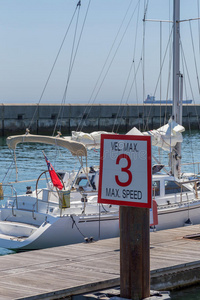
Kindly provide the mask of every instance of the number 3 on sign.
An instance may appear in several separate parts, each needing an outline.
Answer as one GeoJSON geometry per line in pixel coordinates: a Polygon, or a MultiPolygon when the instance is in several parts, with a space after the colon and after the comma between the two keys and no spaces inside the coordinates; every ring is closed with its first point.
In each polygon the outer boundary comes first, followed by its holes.
{"type": "Polygon", "coordinates": [[[126,154],[121,154],[117,157],[116,162],[116,164],[119,164],[120,160],[124,158],[125,159],[127,160],[127,165],[126,167],[122,167],[121,170],[123,172],[127,173],[128,177],[128,180],[125,182],[121,182],[119,179],[118,175],[115,175],[115,180],[118,185],[124,187],[126,187],[130,185],[132,181],[132,174],[130,170],[129,170],[131,166],[131,161],[130,157],[126,154]]]}

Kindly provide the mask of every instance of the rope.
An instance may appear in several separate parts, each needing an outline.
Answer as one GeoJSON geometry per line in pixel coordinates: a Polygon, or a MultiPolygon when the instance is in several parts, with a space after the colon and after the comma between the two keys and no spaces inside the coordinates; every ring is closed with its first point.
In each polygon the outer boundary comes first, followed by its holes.
{"type": "Polygon", "coordinates": [[[70,216],[72,220],[72,229],[74,225],[75,225],[80,234],[85,238],[87,237],[81,232],[81,231],[77,225],[75,219],[74,221],[73,215],[70,215],[70,216]]]}

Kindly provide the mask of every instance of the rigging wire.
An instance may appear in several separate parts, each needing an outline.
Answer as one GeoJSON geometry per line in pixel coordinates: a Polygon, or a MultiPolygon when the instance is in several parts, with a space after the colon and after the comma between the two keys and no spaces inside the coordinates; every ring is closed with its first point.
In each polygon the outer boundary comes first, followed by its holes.
{"type": "Polygon", "coordinates": [[[59,56],[62,49],[67,36],[72,23],[79,3],[76,6],[75,10],[70,21],[64,36],[60,46],[57,53],[56,57],[51,68],[50,72],[48,76],[45,84],[40,97],[38,103],[38,104],[33,115],[29,125],[28,127],[29,131],[35,118],[37,112],[39,108],[39,105],[42,99],[48,84],[54,69],[59,56]]]}
{"type": "MultiPolygon", "coordinates": [[[[190,147],[192,160],[193,172],[195,175],[195,163],[194,156],[193,143],[191,138],[190,141],[190,147]]],[[[191,127],[190,116],[189,113],[187,117],[188,119],[189,134],[190,138],[192,136],[191,133],[191,127]]],[[[188,106],[187,107],[188,109],[188,106]]]]}
{"type": "Polygon", "coordinates": [[[192,96],[192,98],[195,102],[194,97],[194,96],[191,82],[189,74],[189,72],[186,60],[185,55],[183,48],[181,38],[180,40],[180,46],[182,57],[183,65],[185,65],[185,68],[187,76],[190,89],[192,96]]]}
{"type": "MultiPolygon", "coordinates": [[[[166,100],[169,99],[170,89],[171,78],[172,62],[173,62],[172,57],[172,48],[170,45],[169,56],[169,63],[168,76],[167,87],[166,100]]],[[[164,122],[163,121],[164,125],[167,121],[168,118],[169,120],[169,116],[167,116],[167,112],[168,106],[169,108],[167,101],[165,107],[164,122]]]]}
{"type": "MultiPolygon", "coordinates": [[[[138,95],[137,82],[136,73],[135,64],[134,62],[134,66],[135,82],[135,93],[137,104],[137,111],[138,121],[139,119],[139,114],[140,114],[139,110],[138,95]]],[[[138,7],[138,13],[136,27],[135,41],[134,54],[134,58],[135,58],[136,50],[136,46],[137,36],[139,21],[139,8],[141,7],[138,7]]],[[[140,122],[139,124],[139,131],[140,129],[140,122]]],[[[143,58],[140,58],[140,62],[142,59],[143,58]]],[[[135,59],[134,60],[135,63],[135,59]]]]}
{"type": "MultiPolygon", "coordinates": [[[[142,61],[141,59],[138,64],[138,66],[133,80],[130,88],[129,91],[127,98],[126,104],[127,104],[131,93],[133,87],[135,83],[137,74],[142,61]]],[[[120,121],[117,127],[116,133],[117,132],[119,131],[120,124],[121,125],[125,109],[125,106],[124,106],[122,111],[120,121]]],[[[132,68],[133,65],[132,64],[128,75],[128,76],[126,84],[124,89],[123,94],[124,95],[129,79],[132,68]]],[[[139,107],[138,110],[139,112],[139,107]]]]}
{"type": "MultiPolygon", "coordinates": [[[[161,70],[162,62],[162,23],[160,20],[160,68],[161,70]]],[[[161,126],[161,107],[162,91],[162,73],[161,71],[160,78],[160,128],[161,126]]]]}
{"type": "MultiPolygon", "coordinates": [[[[185,73],[185,67],[183,57],[181,54],[181,58],[180,56],[182,62],[182,66],[183,72],[182,70],[183,78],[183,86],[185,93],[185,98],[188,99],[188,95],[187,88],[185,80],[185,75],[186,71],[185,73]]],[[[188,104],[187,106],[187,112],[188,110],[188,104]]]]}
{"type": "MultiPolygon", "coordinates": [[[[190,88],[192,89],[191,85],[191,81],[190,79],[188,70],[187,65],[185,60],[185,56],[183,52],[181,56],[182,58],[182,64],[183,70],[183,74],[185,73],[184,70],[185,68],[186,70],[186,71],[189,83],[190,83],[190,88]]],[[[194,158],[193,143],[191,138],[190,139],[190,144],[192,160],[193,169],[194,175],[195,173],[195,169],[194,158]]],[[[190,138],[192,135],[191,134],[191,126],[190,117],[189,108],[187,104],[186,108],[187,106],[187,112],[188,128],[190,138]]],[[[186,99],[187,97],[187,89],[185,84],[185,89],[186,99]]],[[[181,39],[180,41],[180,45],[182,46],[181,39]]],[[[192,95],[193,95],[193,91],[191,90],[192,95]]],[[[181,47],[182,51],[183,50],[182,48],[184,47],[181,47]]],[[[195,109],[196,111],[196,108],[194,105],[195,109]]],[[[198,116],[197,114],[197,120],[198,118],[198,116]]],[[[198,124],[199,124],[199,120],[198,120],[198,124]]],[[[193,98],[194,100],[194,95],[193,98]]]]}
{"type": "MultiPolygon", "coordinates": [[[[160,68],[161,70],[162,62],[162,23],[160,20],[160,68]]],[[[161,108],[162,110],[161,106],[162,92],[162,73],[161,71],[160,78],[160,128],[161,126],[161,108]]],[[[159,159],[161,162],[161,154],[160,147],[158,147],[158,153],[159,159]]]]}
{"type": "MultiPolygon", "coordinates": [[[[134,43],[133,56],[132,62],[130,67],[125,85],[122,95],[120,103],[113,126],[112,132],[113,131],[114,133],[114,129],[117,123],[117,119],[118,120],[121,108],[121,104],[122,104],[125,93],[132,71],[132,70],[134,66],[134,79],[133,83],[135,83],[136,93],[136,98],[138,102],[137,89],[136,74],[137,74],[135,66],[135,60],[136,46],[138,29],[139,19],[140,3],[139,1],[136,25],[136,31],[134,43]]],[[[116,132],[118,132],[119,128],[121,124],[122,120],[124,114],[125,106],[124,106],[122,111],[120,120],[118,125],[117,128],[116,132]]],[[[139,113],[139,109],[137,105],[138,115],[139,113]]],[[[126,105],[128,101],[128,99],[127,98],[126,105]]],[[[141,63],[141,58],[140,61],[141,63]]],[[[138,67],[137,70],[138,72],[138,67]]],[[[129,94],[130,96],[130,91],[129,94]]],[[[132,85],[133,87],[133,84],[132,85]]]]}
{"type": "MultiPolygon", "coordinates": [[[[189,136],[192,137],[191,132],[191,124],[190,119],[189,108],[187,104],[186,106],[187,112],[188,126],[189,136]]],[[[190,143],[191,153],[193,164],[192,163],[193,167],[193,173],[195,174],[194,156],[193,145],[192,138],[190,138],[190,143]]],[[[183,84],[185,91],[185,96],[187,100],[187,88],[185,82],[185,76],[183,76],[183,80],[184,80],[183,84]]],[[[183,72],[181,73],[185,74],[185,67],[183,59],[183,55],[181,55],[182,64],[183,72]]]]}
{"type": "MultiPolygon", "coordinates": [[[[72,46],[70,58],[70,62],[69,64],[67,77],[66,84],[64,91],[64,92],[61,104],[59,111],[54,128],[53,133],[52,135],[54,136],[58,123],[59,120],[62,112],[63,112],[64,105],[66,100],[67,94],[69,83],[70,78],[72,71],[73,64],[74,60],[73,57],[75,45],[77,33],[78,24],[79,20],[80,6],[79,4],[79,8],[76,21],[74,36],[72,46]]],[[[62,117],[60,123],[62,124],[62,117]]],[[[61,124],[59,130],[61,131],[61,124]]]]}
{"type": "Polygon", "coordinates": [[[197,4],[198,18],[198,32],[199,46],[199,56],[200,54],[200,13],[199,0],[197,0],[197,4]]]}
{"type": "MultiPolygon", "coordinates": [[[[125,20],[129,10],[132,3],[132,0],[131,0],[129,4],[123,19],[118,30],[113,42],[110,49],[105,61],[103,65],[97,80],[92,91],[91,95],[89,99],[88,103],[89,105],[97,88],[99,82],[105,69],[105,68],[110,56],[115,44],[120,32],[125,20]]],[[[80,120],[76,130],[77,132],[81,126],[82,129],[81,125],[83,120],[83,116],[81,120],[80,120]]],[[[89,113],[87,113],[87,108],[86,106],[83,115],[84,117],[86,114],[89,115],[89,113]]],[[[94,101],[93,102],[94,104],[94,101]]]]}
{"type": "MultiPolygon", "coordinates": [[[[167,101],[170,97],[171,93],[171,77],[172,71],[171,73],[173,60],[172,57],[172,39],[171,41],[171,45],[169,45],[169,58],[168,73],[167,90],[166,95],[166,99],[167,101]]],[[[168,123],[169,115],[167,113],[168,107],[169,107],[167,102],[166,101],[164,117],[164,121],[163,123],[164,125],[167,121],[168,123]]],[[[171,20],[171,1],[169,0],[169,18],[167,19],[171,20]]],[[[171,24],[169,21],[169,26],[168,31],[170,36],[171,27],[171,24]]]]}
{"type": "MultiPolygon", "coordinates": [[[[85,25],[87,17],[89,11],[90,3],[91,5],[91,0],[89,0],[89,1],[86,12],[85,16],[81,30],[77,44],[73,59],[72,61],[71,68],[69,71],[68,76],[67,84],[65,90],[65,92],[63,98],[62,104],[64,104],[66,100],[67,93],[69,81],[72,71],[73,65],[74,67],[75,60],[78,50],[83,33],[83,32],[85,25]]],[[[61,109],[62,108],[62,116],[61,120],[60,129],[61,130],[63,115],[64,111],[64,107],[62,105],[61,109]]],[[[60,114],[61,114],[61,110],[60,109],[60,113],[58,116],[57,120],[60,118],[59,117],[60,114]]],[[[55,126],[56,129],[56,127],[58,122],[59,121],[57,121],[55,126]]],[[[55,128],[54,131],[55,133],[55,128]]]]}
{"type": "MultiPolygon", "coordinates": [[[[127,31],[130,24],[134,15],[138,5],[141,0],[139,0],[136,5],[134,10],[133,13],[132,13],[127,25],[118,44],[111,60],[100,83],[93,100],[92,103],[93,105],[100,91],[107,76],[109,72],[113,62],[119,49],[127,31]]],[[[83,123],[83,115],[80,121],[80,125],[79,125],[77,130],[82,130],[84,124],[83,123]]],[[[92,105],[91,105],[88,111],[86,118],[87,119],[92,108],[92,105]]],[[[127,14],[127,12],[126,11],[125,16],[122,22],[123,23],[125,18],[127,14]]],[[[104,65],[102,71],[102,75],[105,68],[104,69],[104,65]]],[[[120,30],[120,28],[117,33],[118,36],[120,30]]],[[[116,39],[115,37],[114,42],[115,44],[116,39]]],[[[100,77],[99,76],[98,81],[100,81],[100,77]]],[[[109,55],[110,57],[110,52],[112,51],[109,51],[109,55]]],[[[121,29],[122,25],[122,23],[120,26],[121,29]]],[[[92,93],[94,94],[94,89],[92,93]]],[[[90,99],[90,101],[92,97],[91,95],[90,99]]],[[[112,46],[111,48],[113,48],[113,43],[112,46]]],[[[128,8],[129,10],[129,6],[130,6],[129,4],[128,8]]],[[[107,58],[106,61],[107,63],[107,58]]]]}
{"type": "MultiPolygon", "coordinates": [[[[171,44],[169,47],[169,59],[168,74],[167,91],[166,95],[166,99],[167,101],[170,97],[169,95],[171,94],[170,89],[171,91],[171,84],[170,86],[171,81],[171,77],[172,63],[172,41],[171,44]]],[[[165,124],[169,118],[169,116],[167,116],[168,103],[166,102],[164,118],[164,122],[163,123],[165,124]]],[[[168,2],[169,10],[168,8],[169,12],[169,16],[168,19],[171,20],[171,1],[169,0],[168,2]]],[[[170,22],[169,21],[168,33],[170,36],[171,26],[170,22]]]]}
{"type": "MultiPolygon", "coordinates": [[[[195,104],[195,101],[193,91],[191,82],[189,74],[188,66],[187,65],[185,56],[181,40],[180,41],[180,45],[182,54],[183,60],[185,67],[187,76],[190,89],[192,96],[192,100],[193,98],[194,104],[195,104]]],[[[194,106],[195,112],[197,117],[197,121],[199,129],[200,129],[200,123],[197,111],[197,109],[196,105],[195,105],[194,106]]]]}
{"type": "Polygon", "coordinates": [[[191,21],[189,21],[190,28],[190,32],[191,36],[192,45],[194,60],[196,75],[198,87],[199,94],[200,96],[200,86],[198,73],[197,64],[194,45],[193,33],[192,35],[191,21]]]}
{"type": "MultiPolygon", "coordinates": [[[[189,20],[189,25],[191,40],[192,48],[193,52],[194,62],[196,74],[197,83],[198,87],[199,95],[200,93],[200,89],[199,78],[198,73],[196,56],[195,51],[193,33],[192,31],[191,20],[189,20]]],[[[182,58],[183,59],[183,63],[182,64],[184,69],[184,64],[185,66],[188,78],[190,85],[191,92],[193,96],[193,101],[195,102],[193,93],[192,88],[191,81],[189,78],[189,74],[188,69],[187,67],[184,53],[183,52],[182,58]]],[[[190,144],[191,149],[191,153],[193,165],[193,171],[195,175],[194,153],[193,148],[193,144],[192,139],[190,139],[191,146],[190,144]]],[[[189,134],[191,138],[191,127],[190,116],[188,105],[187,106],[187,116],[188,120],[189,134]]],[[[200,129],[199,119],[196,107],[195,105],[195,110],[199,127],[200,129]]],[[[198,15],[199,13],[199,1],[197,1],[197,5],[198,15]]],[[[187,93],[186,86],[185,84],[186,96],[187,98],[187,93]]],[[[199,24],[199,19],[198,21],[198,26],[199,24]]],[[[182,47],[182,51],[183,51],[183,47],[182,47]]],[[[181,45],[182,46],[182,43],[181,45]]]]}
{"type": "MultiPolygon", "coordinates": [[[[155,95],[158,87],[159,81],[160,76],[163,68],[167,53],[167,52],[169,48],[170,42],[172,37],[173,29],[173,25],[171,31],[171,32],[168,40],[166,48],[163,59],[161,68],[159,74],[158,78],[154,92],[154,96],[155,95]]],[[[147,130],[148,124],[148,122],[152,108],[154,106],[151,106],[149,110],[149,112],[147,118],[146,125],[144,129],[145,130],[147,130]]]]}
{"type": "MultiPolygon", "coordinates": [[[[9,165],[8,169],[5,174],[1,182],[2,183],[4,183],[5,180],[8,175],[8,174],[11,169],[11,172],[8,178],[7,182],[8,182],[10,177],[11,177],[13,169],[10,168],[13,166],[14,162],[15,162],[13,152],[12,154],[13,160],[11,162],[10,167],[9,165]]],[[[10,151],[11,153],[11,150],[10,151]]]]}
{"type": "Polygon", "coordinates": [[[147,14],[148,8],[149,0],[145,0],[144,3],[144,15],[143,22],[144,20],[143,25],[143,43],[142,47],[143,51],[142,51],[143,53],[142,58],[143,64],[142,71],[143,87],[143,128],[144,130],[145,120],[145,110],[144,101],[146,93],[145,90],[145,45],[146,29],[146,22],[145,22],[147,14]]]}

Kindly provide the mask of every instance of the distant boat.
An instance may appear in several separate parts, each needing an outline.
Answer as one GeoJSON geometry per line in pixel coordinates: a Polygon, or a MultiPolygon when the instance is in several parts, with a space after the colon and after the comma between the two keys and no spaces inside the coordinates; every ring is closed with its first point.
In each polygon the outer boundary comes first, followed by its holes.
{"type": "MultiPolygon", "coordinates": [[[[153,96],[147,95],[147,97],[144,101],[145,104],[173,104],[173,100],[170,99],[166,100],[155,100],[155,96],[153,96]]],[[[192,100],[182,100],[182,104],[191,104],[192,102],[192,100]]]]}

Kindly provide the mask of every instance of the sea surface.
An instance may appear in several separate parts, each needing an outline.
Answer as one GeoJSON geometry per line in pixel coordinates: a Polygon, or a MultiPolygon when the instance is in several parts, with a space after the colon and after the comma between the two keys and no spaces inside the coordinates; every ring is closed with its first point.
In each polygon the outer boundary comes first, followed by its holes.
{"type": "MultiPolygon", "coordinates": [[[[79,161],[66,150],[61,148],[56,148],[55,146],[38,144],[19,144],[16,149],[17,173],[16,172],[16,167],[14,161],[13,152],[8,149],[5,138],[0,137],[0,182],[13,182],[13,187],[18,193],[22,193],[26,192],[26,187],[30,185],[33,191],[35,189],[36,181],[39,176],[42,172],[47,170],[47,166],[44,157],[43,150],[53,166],[57,170],[66,170],[70,171],[77,170],[80,165],[79,161]],[[34,179],[34,181],[26,182],[16,183],[16,175],[18,181],[25,181],[34,179]]],[[[194,162],[200,162],[200,131],[193,131],[183,133],[182,154],[182,164],[188,163],[192,164],[194,162]]],[[[171,292],[171,299],[176,300],[200,300],[200,285],[179,291],[171,292]]],[[[99,165],[99,150],[89,150],[87,162],[87,166],[95,165],[99,165]]],[[[152,151],[155,156],[160,159],[160,162],[164,164],[168,164],[168,156],[167,152],[161,151],[159,152],[153,147],[152,151]]],[[[182,166],[182,172],[191,172],[200,173],[200,167],[197,163],[195,167],[191,165],[182,166]]],[[[12,254],[15,252],[0,248],[0,255],[5,255],[12,254]]],[[[45,186],[45,180],[40,180],[39,187],[45,186]]]]}

